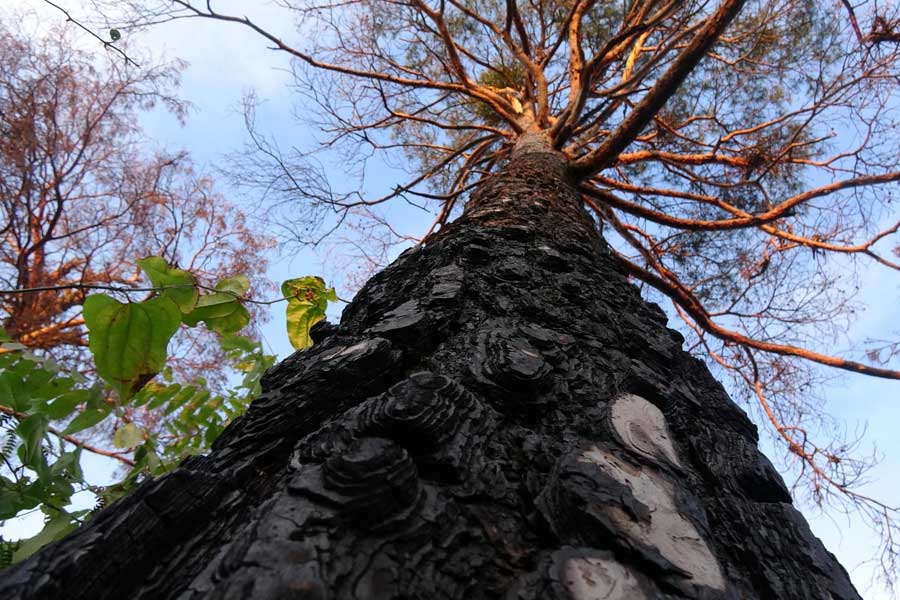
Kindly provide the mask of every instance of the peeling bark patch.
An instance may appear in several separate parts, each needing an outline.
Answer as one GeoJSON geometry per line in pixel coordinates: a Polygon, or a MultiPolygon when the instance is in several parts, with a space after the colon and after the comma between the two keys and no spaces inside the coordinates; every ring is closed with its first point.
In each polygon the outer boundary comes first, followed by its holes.
{"type": "Polygon", "coordinates": [[[612,426],[622,441],[633,451],[655,462],[662,459],[675,466],[681,466],[672,443],[664,415],[657,407],[645,399],[633,394],[624,394],[617,397],[612,404],[610,415],[612,426]]]}
{"type": "Polygon", "coordinates": [[[646,598],[637,578],[626,566],[613,560],[593,557],[580,557],[567,560],[563,571],[564,583],[572,600],[641,600],[646,598]]]}
{"type": "Polygon", "coordinates": [[[650,512],[650,520],[637,521],[618,507],[612,506],[603,507],[614,524],[627,536],[643,544],[656,549],[667,560],[690,576],[695,584],[722,590],[725,585],[719,565],[709,548],[692,523],[683,517],[676,507],[673,485],[651,469],[629,466],[609,452],[595,446],[581,454],[579,461],[597,465],[604,473],[630,488],[636,500],[646,506],[650,512]]]}

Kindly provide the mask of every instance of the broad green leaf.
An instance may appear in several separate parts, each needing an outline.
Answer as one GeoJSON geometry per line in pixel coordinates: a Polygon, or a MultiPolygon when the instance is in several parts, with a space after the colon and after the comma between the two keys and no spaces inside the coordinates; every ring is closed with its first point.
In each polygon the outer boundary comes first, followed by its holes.
{"type": "Polygon", "coordinates": [[[0,373],[0,405],[7,406],[18,412],[25,412],[29,410],[30,406],[30,396],[25,389],[23,378],[11,369],[0,373]]]}
{"type": "MultiPolygon", "coordinates": [[[[57,388],[65,386],[64,378],[57,377],[57,373],[37,367],[31,371],[25,381],[25,387],[29,392],[32,399],[41,399],[45,400],[53,397],[66,390],[57,388]]],[[[68,387],[75,383],[70,378],[68,387]]]]}
{"type": "Polygon", "coordinates": [[[73,434],[93,426],[100,422],[111,412],[111,408],[87,408],[72,420],[63,432],[65,434],[73,434]]]}
{"type": "Polygon", "coordinates": [[[18,562],[25,559],[45,545],[62,538],[70,532],[78,527],[78,522],[74,520],[72,515],[64,511],[59,511],[58,514],[50,519],[39,533],[33,537],[21,541],[19,546],[13,555],[13,563],[18,562]]]}
{"type": "Polygon", "coordinates": [[[249,279],[243,275],[237,275],[232,277],[226,278],[218,282],[215,287],[217,291],[226,292],[238,297],[241,297],[249,291],[250,285],[249,279]]]}
{"type": "Polygon", "coordinates": [[[242,305],[238,304],[234,311],[226,316],[214,319],[209,319],[205,322],[208,328],[220,334],[227,334],[234,333],[244,328],[250,321],[250,312],[242,305]]]}
{"type": "Polygon", "coordinates": [[[156,256],[150,256],[137,261],[140,267],[150,280],[154,287],[167,287],[161,295],[170,299],[175,302],[182,313],[187,314],[193,310],[199,298],[199,293],[194,275],[188,271],[171,267],[164,258],[156,256]]]}
{"type": "Polygon", "coordinates": [[[67,392],[54,399],[46,405],[43,413],[51,420],[61,420],[73,413],[78,405],[88,402],[94,393],[93,390],[80,389],[67,392]]]}
{"type": "Polygon", "coordinates": [[[313,342],[309,334],[309,331],[313,325],[324,318],[324,310],[322,310],[312,303],[308,302],[301,302],[293,299],[288,302],[286,311],[287,331],[290,342],[295,350],[300,350],[305,349],[311,346],[313,342]]]}
{"type": "Polygon", "coordinates": [[[283,296],[289,300],[286,311],[288,336],[293,347],[298,350],[307,348],[313,344],[309,335],[309,331],[312,326],[324,318],[328,302],[338,300],[334,288],[326,288],[324,280],[316,276],[306,276],[285,281],[281,287],[283,296]]]}
{"type": "Polygon", "coordinates": [[[114,437],[114,446],[117,448],[131,448],[140,444],[144,439],[144,433],[135,423],[129,423],[116,430],[114,437]]]}
{"type": "Polygon", "coordinates": [[[323,310],[327,307],[327,301],[337,301],[337,296],[334,288],[326,288],[324,280],[317,276],[306,276],[298,278],[292,279],[283,282],[281,287],[282,293],[285,298],[293,298],[315,303],[322,306],[323,310]]]}
{"type": "Polygon", "coordinates": [[[184,316],[184,322],[191,326],[196,325],[196,322],[210,318],[217,318],[226,316],[235,310],[235,306],[240,305],[236,298],[229,293],[215,292],[217,293],[207,294],[200,297],[194,310],[190,313],[184,316]]]}
{"type": "Polygon", "coordinates": [[[190,313],[183,316],[183,323],[194,328],[200,321],[204,321],[208,328],[221,334],[229,334],[234,333],[248,324],[250,320],[249,312],[233,294],[225,292],[218,292],[200,296],[195,309],[190,313]]]}
{"type": "Polygon", "coordinates": [[[0,521],[14,518],[20,511],[32,509],[41,503],[41,496],[33,493],[32,486],[26,485],[27,478],[23,477],[18,482],[14,482],[7,478],[0,476],[0,521]]]}
{"type": "Polygon", "coordinates": [[[99,380],[95,380],[89,389],[88,387],[89,395],[85,405],[86,408],[93,408],[107,410],[109,409],[109,405],[107,401],[108,389],[99,380]]]}
{"type": "Polygon", "coordinates": [[[44,459],[42,450],[43,438],[47,431],[48,421],[44,415],[38,414],[33,414],[21,421],[16,428],[16,432],[21,439],[21,444],[19,448],[19,455],[23,464],[36,471],[40,471],[44,464],[44,459]]]}
{"type": "Polygon", "coordinates": [[[83,476],[80,463],[81,453],[82,449],[78,446],[73,452],[63,452],[51,467],[50,474],[55,477],[63,477],[73,481],[80,481],[83,476]]]}
{"type": "Polygon", "coordinates": [[[98,374],[118,391],[123,401],[129,400],[137,390],[156,375],[165,365],[168,342],[180,324],[181,314],[177,305],[170,298],[158,297],[139,303],[121,303],[106,295],[91,295],[84,301],[83,314],[89,333],[89,347],[93,355],[98,374]]]}
{"type": "Polygon", "coordinates": [[[257,351],[261,349],[260,344],[248,337],[237,335],[224,335],[219,337],[219,343],[221,348],[226,351],[237,350],[241,350],[248,353],[257,351]]]}
{"type": "Polygon", "coordinates": [[[161,463],[159,457],[156,453],[151,440],[143,444],[135,451],[134,458],[135,463],[131,471],[126,478],[134,480],[142,473],[151,473],[159,467],[161,463]]]}

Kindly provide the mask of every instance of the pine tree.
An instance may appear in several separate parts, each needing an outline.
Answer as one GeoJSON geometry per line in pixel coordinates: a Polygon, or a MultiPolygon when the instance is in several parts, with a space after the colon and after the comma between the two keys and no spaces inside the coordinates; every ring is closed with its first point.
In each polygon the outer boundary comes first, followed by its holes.
{"type": "Polygon", "coordinates": [[[662,310],[642,300],[584,210],[564,157],[536,136],[525,136],[504,168],[482,184],[463,215],[418,249],[409,251],[369,281],[335,326],[323,323],[315,329],[316,346],[287,359],[264,377],[264,394],[219,439],[208,456],[190,458],[173,473],[143,485],[71,536],[2,573],[0,592],[6,598],[579,598],[859,598],[843,569],[811,533],[774,468],[756,448],[756,428],[699,361],[682,351],[682,336],[666,328],[662,310]]]}

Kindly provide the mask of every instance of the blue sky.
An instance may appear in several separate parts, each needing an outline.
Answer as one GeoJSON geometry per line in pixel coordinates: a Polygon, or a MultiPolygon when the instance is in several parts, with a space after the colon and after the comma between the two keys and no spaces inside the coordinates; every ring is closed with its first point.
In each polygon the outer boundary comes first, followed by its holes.
{"type": "MultiPolygon", "coordinates": [[[[260,111],[261,123],[277,132],[280,143],[303,146],[311,141],[314,132],[295,123],[291,117],[291,100],[286,85],[290,80],[286,58],[267,50],[261,40],[241,28],[218,23],[198,21],[167,24],[128,40],[158,57],[185,59],[191,64],[184,73],[180,96],[196,105],[184,128],[161,110],[145,115],[143,122],[147,135],[159,146],[189,149],[201,170],[216,167],[224,152],[239,149],[245,137],[239,106],[243,93],[252,87],[265,102],[260,111]]],[[[900,486],[896,475],[900,470],[900,436],[896,435],[900,417],[900,383],[850,375],[826,391],[829,411],[851,431],[867,422],[866,449],[874,444],[885,459],[871,472],[872,483],[861,490],[891,505],[900,505],[900,486]]],[[[815,532],[846,567],[864,598],[891,599],[894,595],[872,586],[873,566],[860,563],[874,554],[874,536],[858,518],[801,506],[815,532]]],[[[896,309],[900,278],[884,278],[884,271],[864,272],[861,300],[870,306],[861,315],[851,334],[851,339],[882,337],[899,329],[896,309]]],[[[335,261],[323,252],[303,252],[281,258],[271,269],[268,277],[277,283],[289,277],[318,273],[330,282],[341,280],[334,268],[335,261]]],[[[223,11],[231,4],[240,14],[255,4],[251,17],[291,39],[294,30],[277,7],[265,2],[223,2],[223,11]]],[[[291,352],[279,307],[275,313],[262,332],[268,348],[283,357],[291,352]]],[[[432,219],[419,211],[399,210],[392,217],[399,228],[411,234],[422,234],[432,219]]],[[[38,0],[6,0],[7,6],[25,6],[39,12],[41,24],[63,21],[63,17],[38,0]]],[[[397,183],[395,174],[378,164],[372,164],[368,174],[376,186],[397,183]]],[[[87,470],[101,480],[108,477],[109,467],[93,460],[87,470]]],[[[76,14],[81,14],[78,1],[59,2],[76,14]]],[[[40,523],[26,523],[15,526],[25,535],[40,523]]],[[[338,318],[340,306],[331,312],[333,321],[338,318]]],[[[770,454],[774,449],[766,442],[763,449],[770,454]]]]}

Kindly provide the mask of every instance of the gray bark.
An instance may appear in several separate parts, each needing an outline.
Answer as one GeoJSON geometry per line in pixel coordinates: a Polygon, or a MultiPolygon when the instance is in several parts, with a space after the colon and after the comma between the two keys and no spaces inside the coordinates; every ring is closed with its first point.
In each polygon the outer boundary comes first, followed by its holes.
{"type": "Polygon", "coordinates": [[[418,249],[408,251],[369,282],[343,314],[340,326],[317,325],[314,348],[287,358],[264,377],[264,394],[221,436],[208,456],[189,458],[174,473],[146,483],[66,539],[0,574],[0,598],[302,598],[315,599],[504,598],[509,600],[621,598],[859,599],[844,570],[811,532],[772,465],[757,449],[757,430],[699,361],[682,351],[682,336],[666,327],[662,310],[643,301],[615,262],[580,204],[560,156],[530,148],[518,152],[510,165],[482,187],[461,218],[418,249]]]}

